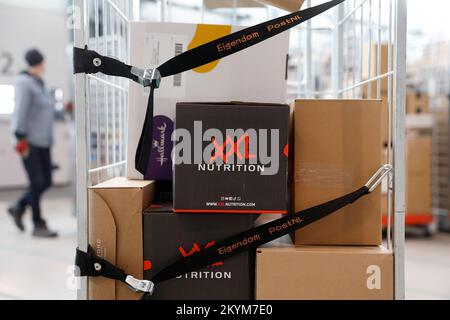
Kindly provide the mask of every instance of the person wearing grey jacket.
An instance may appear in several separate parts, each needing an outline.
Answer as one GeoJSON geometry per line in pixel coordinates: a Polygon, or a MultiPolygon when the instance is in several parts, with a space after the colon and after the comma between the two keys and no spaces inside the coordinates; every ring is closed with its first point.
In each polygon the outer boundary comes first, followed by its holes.
{"type": "Polygon", "coordinates": [[[47,225],[41,214],[40,201],[43,193],[52,186],[52,165],[50,153],[50,149],[53,144],[54,105],[50,95],[46,90],[42,77],[45,70],[45,63],[43,55],[37,49],[30,49],[25,56],[29,68],[18,75],[15,84],[15,108],[11,120],[11,128],[16,150],[21,157],[29,182],[29,187],[23,196],[12,206],[8,210],[16,225],[21,231],[25,230],[22,219],[27,207],[31,207],[34,227],[33,236],[51,238],[56,237],[57,233],[48,229],[47,225]]]}

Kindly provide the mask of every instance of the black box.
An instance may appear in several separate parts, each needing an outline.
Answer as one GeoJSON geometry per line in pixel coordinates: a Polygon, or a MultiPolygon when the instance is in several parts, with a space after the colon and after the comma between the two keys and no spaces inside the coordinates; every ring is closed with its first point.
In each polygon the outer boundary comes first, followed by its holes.
{"type": "MultiPolygon", "coordinates": [[[[197,214],[179,214],[171,212],[172,208],[170,204],[152,206],[144,212],[143,234],[144,238],[144,277],[149,280],[158,272],[184,256],[194,254],[218,241],[253,227],[254,217],[250,215],[197,214]]],[[[164,300],[252,300],[254,293],[254,252],[246,252],[198,271],[191,272],[183,276],[156,284],[154,295],[150,299],[164,300]]]]}
{"type": "Polygon", "coordinates": [[[181,212],[250,213],[285,214],[288,210],[288,182],[289,124],[290,110],[288,105],[247,103],[178,103],[176,110],[176,129],[174,156],[174,211],[181,212]]]}

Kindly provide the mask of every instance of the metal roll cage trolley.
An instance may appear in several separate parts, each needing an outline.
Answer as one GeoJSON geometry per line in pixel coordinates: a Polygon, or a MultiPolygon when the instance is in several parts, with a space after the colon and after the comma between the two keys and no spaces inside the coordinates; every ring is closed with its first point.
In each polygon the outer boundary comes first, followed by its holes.
{"type": "MultiPolygon", "coordinates": [[[[366,186],[371,193],[387,176],[388,182],[388,211],[387,246],[394,254],[394,279],[395,299],[401,300],[405,298],[404,268],[405,218],[405,110],[407,0],[348,0],[330,11],[329,27],[316,27],[309,21],[295,29],[299,42],[303,44],[299,50],[303,57],[296,69],[303,70],[296,81],[291,81],[288,93],[292,97],[315,98],[362,98],[362,87],[369,85],[369,97],[381,98],[381,81],[388,79],[388,145],[393,145],[392,150],[388,148],[388,162],[368,182],[366,186]],[[323,74],[314,69],[314,58],[315,50],[312,39],[313,32],[330,39],[332,49],[330,75],[332,88],[318,91],[315,86],[315,76],[323,74]],[[366,79],[362,78],[363,48],[366,42],[377,47],[377,71],[366,79]],[[388,71],[381,73],[381,41],[389,42],[388,71]],[[372,84],[376,85],[376,92],[372,94],[372,84]],[[346,72],[350,76],[344,81],[346,72]]],[[[126,148],[128,80],[105,75],[77,74],[75,78],[76,96],[77,182],[78,248],[87,252],[88,246],[88,201],[87,192],[89,187],[114,177],[124,175],[126,162],[126,148]]],[[[74,12],[80,15],[81,25],[74,29],[74,46],[80,48],[88,47],[106,56],[111,56],[125,62],[129,60],[130,21],[139,19],[139,2],[123,0],[74,0],[74,12]]],[[[157,69],[144,69],[132,68],[131,72],[144,87],[158,87],[162,78],[157,69]]],[[[127,283],[137,291],[152,292],[154,284],[129,277],[127,283]]],[[[167,21],[168,12],[177,4],[173,1],[160,0],[160,21],[167,21]]],[[[87,299],[87,280],[82,277],[78,292],[78,299],[87,299]]],[[[201,17],[203,22],[206,9],[203,5],[201,17]]],[[[306,7],[311,7],[313,0],[306,0],[306,7]]],[[[370,49],[369,64],[374,59],[370,49]]],[[[233,21],[236,22],[236,8],[234,8],[233,21]]],[[[100,65],[102,61],[98,60],[93,63],[100,65]]],[[[268,9],[268,17],[274,12],[268,9]]]]}

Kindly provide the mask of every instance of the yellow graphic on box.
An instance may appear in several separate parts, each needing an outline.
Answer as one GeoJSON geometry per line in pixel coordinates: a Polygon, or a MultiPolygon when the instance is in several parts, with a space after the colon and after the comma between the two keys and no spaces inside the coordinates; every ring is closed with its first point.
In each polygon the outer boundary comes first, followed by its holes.
{"type": "MultiPolygon", "coordinates": [[[[198,24],[197,27],[196,32],[191,42],[188,47],[189,50],[211,41],[216,40],[224,36],[231,34],[232,28],[231,26],[223,25],[218,25],[198,24]]],[[[196,68],[192,70],[199,73],[207,73],[212,71],[218,64],[221,60],[217,60],[212,62],[196,68]]]]}

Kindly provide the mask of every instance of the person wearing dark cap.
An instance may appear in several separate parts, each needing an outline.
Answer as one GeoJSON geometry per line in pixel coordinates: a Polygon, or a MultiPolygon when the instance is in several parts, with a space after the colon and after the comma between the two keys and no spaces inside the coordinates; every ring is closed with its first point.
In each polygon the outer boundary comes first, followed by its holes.
{"type": "Polygon", "coordinates": [[[12,206],[8,210],[16,225],[21,231],[25,230],[22,219],[27,207],[31,207],[34,227],[33,236],[38,237],[52,238],[57,236],[56,232],[50,230],[41,214],[40,201],[43,193],[52,186],[52,167],[50,149],[53,143],[54,104],[50,95],[46,90],[42,77],[45,70],[45,58],[37,49],[31,49],[25,53],[25,59],[28,65],[27,70],[20,73],[15,81],[15,108],[11,120],[11,128],[16,150],[21,157],[29,182],[29,187],[23,196],[12,206]]]}

